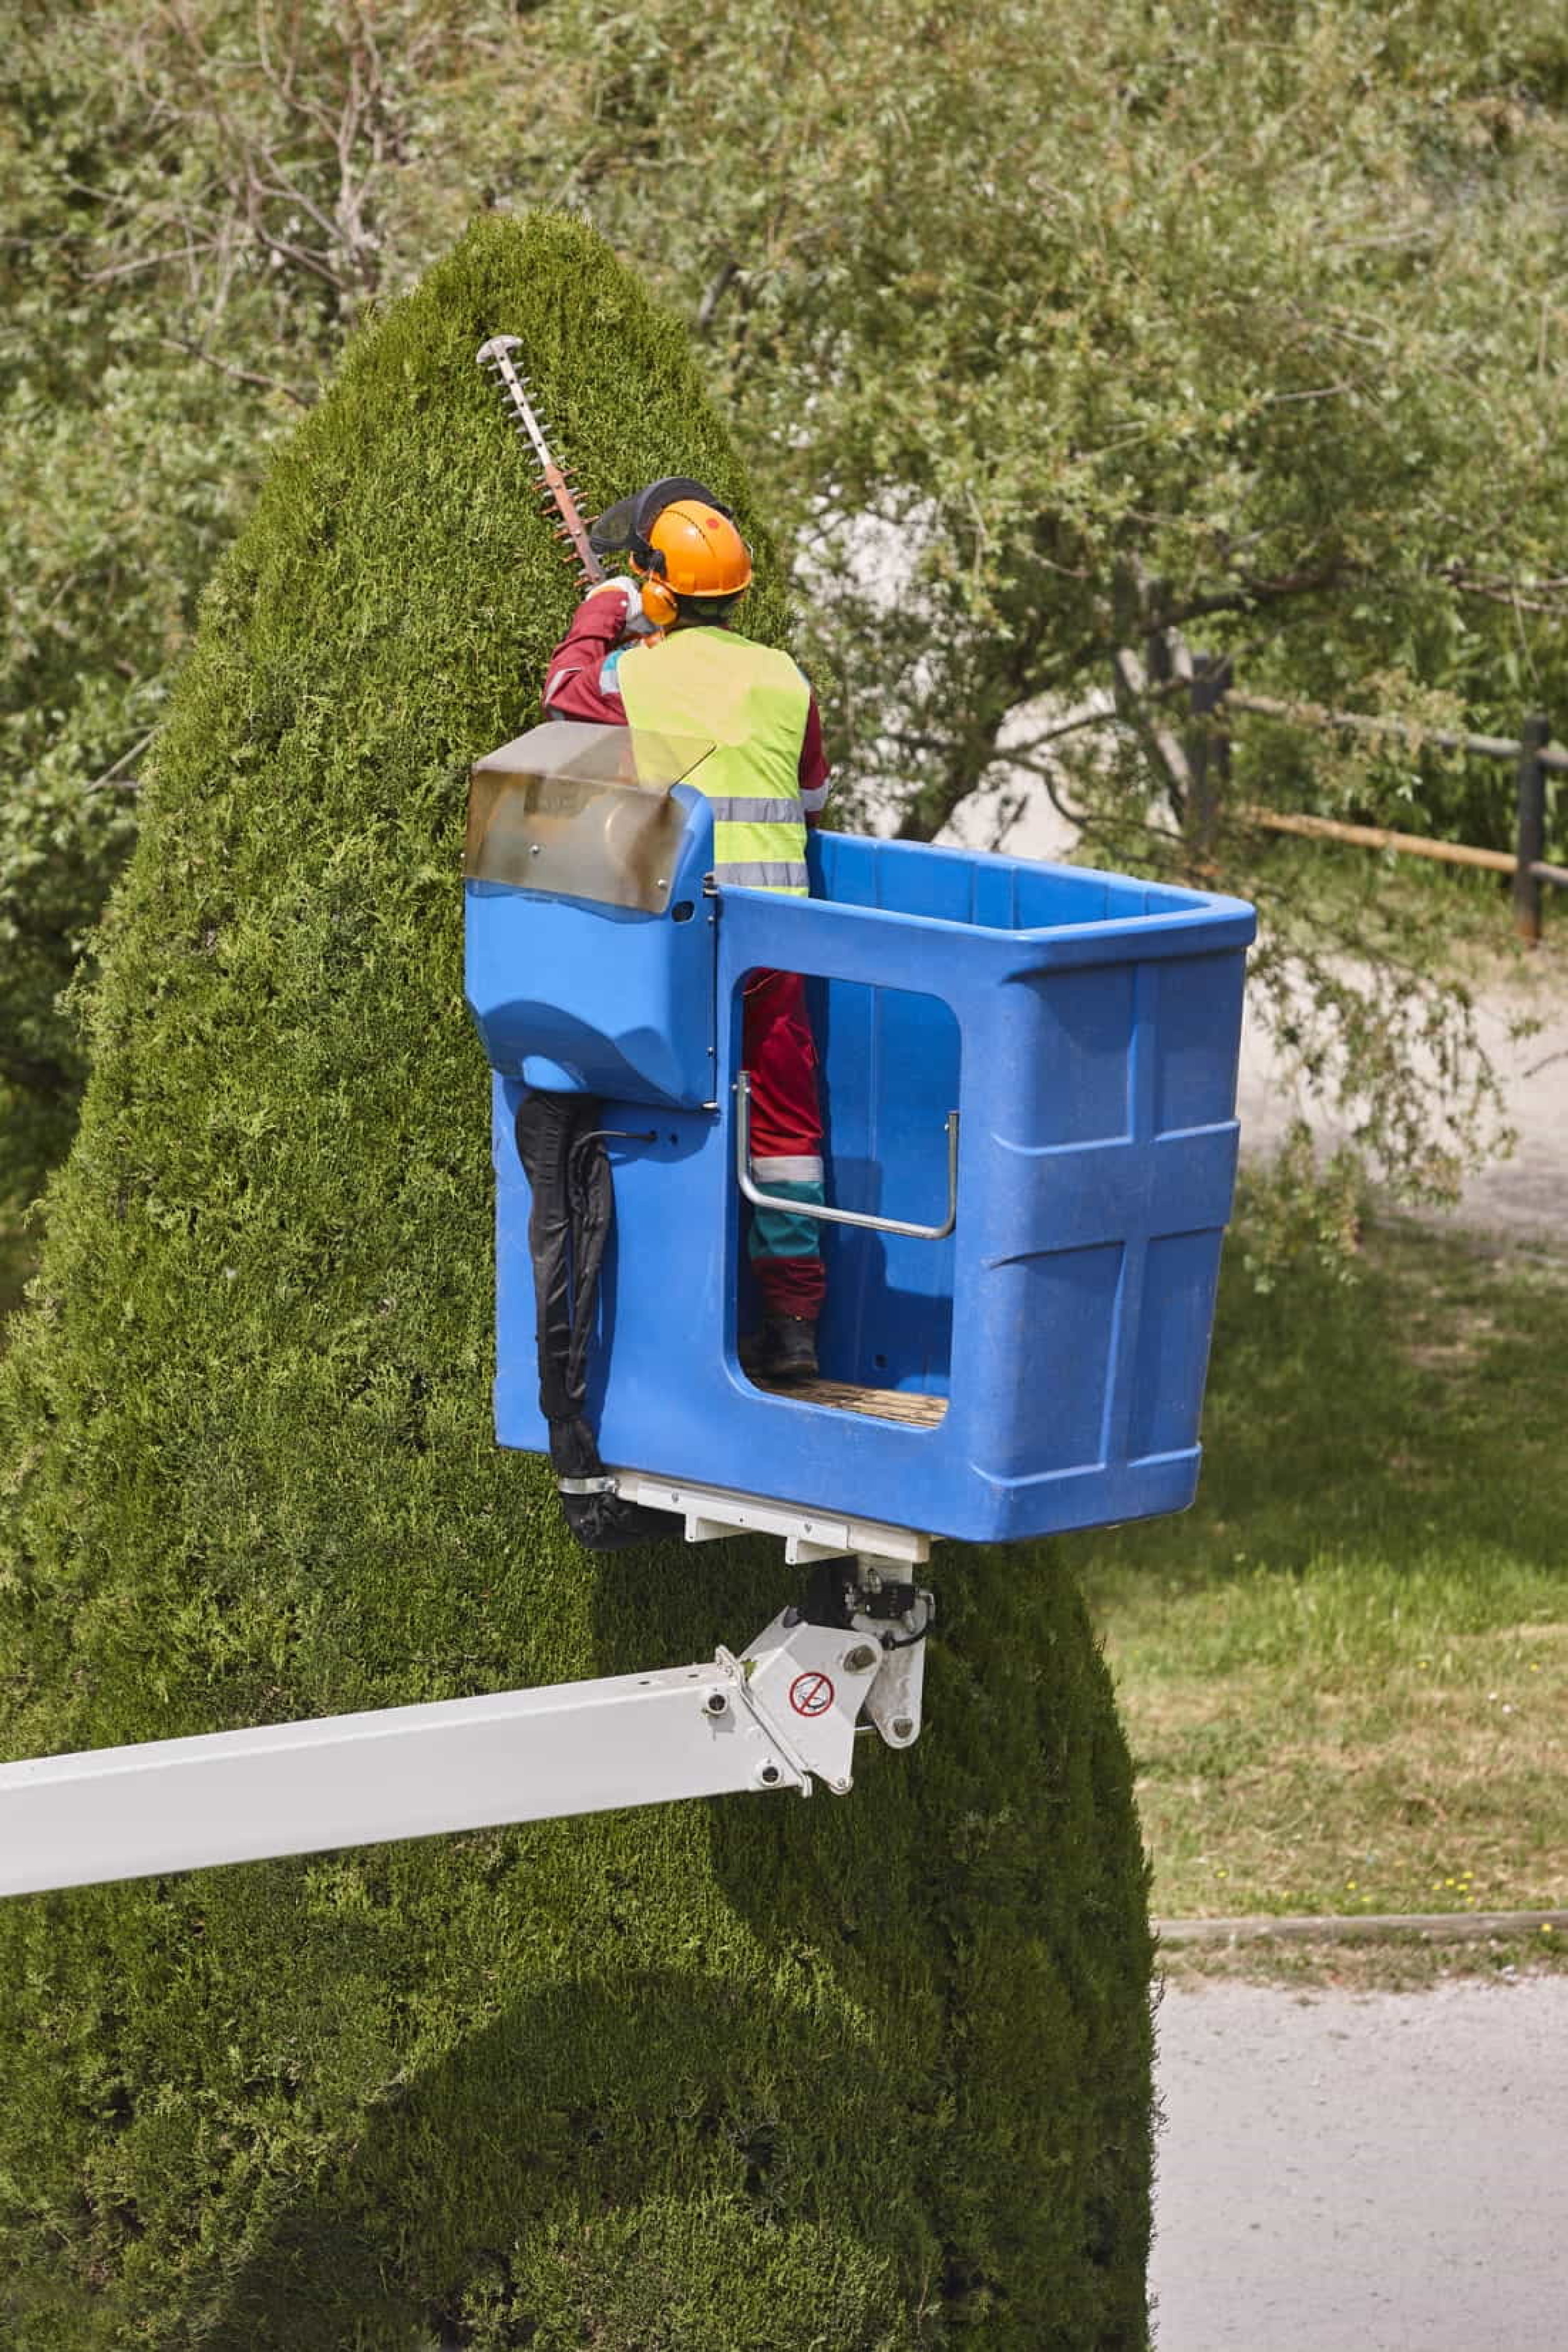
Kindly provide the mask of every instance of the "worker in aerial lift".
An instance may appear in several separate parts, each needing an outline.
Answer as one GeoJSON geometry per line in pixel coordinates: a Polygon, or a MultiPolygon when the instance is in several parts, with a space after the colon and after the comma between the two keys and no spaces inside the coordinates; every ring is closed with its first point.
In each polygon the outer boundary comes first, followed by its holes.
{"type": "MultiPolygon", "coordinates": [[[[796,895],[808,893],[805,827],[816,823],[826,799],[828,774],[816,697],[790,656],[744,637],[734,625],[734,613],[752,577],[752,558],[731,514],[700,482],[674,477],[648,486],[602,515],[589,531],[595,553],[628,556],[633,576],[610,577],[589,591],[548,666],[542,697],[547,717],[619,724],[715,744],[689,780],[713,803],[716,880],[796,895]]],[[[752,1167],[759,1185],[807,1207],[825,1200],[816,1052],[800,975],[763,970],[749,978],[743,1002],[743,1058],[751,1080],[752,1167]]],[[[816,1328],[826,1286],[817,1222],[783,1210],[755,1208],[748,1248],[764,1307],[762,1331],[742,1341],[742,1365],[783,1382],[816,1376],[816,1328]]]]}

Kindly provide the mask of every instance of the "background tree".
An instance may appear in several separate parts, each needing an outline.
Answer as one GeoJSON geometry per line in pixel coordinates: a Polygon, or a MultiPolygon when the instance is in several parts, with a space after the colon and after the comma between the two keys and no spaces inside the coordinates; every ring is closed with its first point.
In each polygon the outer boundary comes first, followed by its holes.
{"type": "Polygon", "coordinates": [[[24,5],[7,55],[7,102],[0,121],[0,544],[8,580],[6,641],[0,668],[0,1201],[26,1199],[68,1138],[82,1072],[76,1020],[61,996],[132,837],[140,762],[163,713],[171,675],[188,644],[201,587],[240,520],[277,440],[314,400],[321,372],[383,278],[386,190],[399,173],[415,174],[421,89],[458,44],[436,10],[24,5]]]}
{"type": "MultiPolygon", "coordinates": [[[[1181,16],[1114,5],[1058,11],[1047,37],[1037,9],[933,7],[913,19],[846,8],[730,11],[718,52],[675,16],[605,51],[580,10],[588,111],[622,136],[585,140],[575,186],[617,240],[677,268],[817,582],[823,666],[838,678],[849,778],[906,833],[929,836],[993,777],[1034,773],[1083,816],[1099,855],[1217,878],[1258,898],[1266,918],[1254,993],[1321,1089],[1340,1095],[1373,1164],[1413,1193],[1442,1196],[1486,1137],[1494,1103],[1465,990],[1447,966],[1456,894],[1388,894],[1386,876],[1275,844],[1223,817],[1199,845],[1150,742],[1154,711],[1122,684],[1123,737],[1053,731],[1107,703],[1117,654],[1174,622],[1268,693],[1515,730],[1524,698],[1563,699],[1563,236],[1568,39],[1553,9],[1209,7],[1181,16]]],[[[1477,786],[1388,740],[1381,751],[1275,728],[1237,737],[1234,796],[1500,835],[1510,791],[1496,769],[1477,786]]]]}
{"type": "MultiPolygon", "coordinates": [[[[577,0],[530,9],[304,5],[286,11],[196,0],[151,15],[128,0],[26,15],[11,130],[12,448],[62,443],[47,482],[26,457],[9,528],[19,538],[40,495],[68,517],[115,515],[131,643],[101,644],[104,574],[46,532],[25,635],[71,665],[62,690],[21,659],[0,699],[15,714],[11,830],[34,843],[61,823],[100,849],[76,921],[7,946],[0,989],[47,1006],[113,853],[115,793],[82,796],[145,732],[199,578],[249,492],[263,449],[363,300],[406,281],[473,205],[557,201],[585,211],[695,324],[770,507],[788,532],[851,794],[911,832],[935,831],[1000,778],[1053,787],[1087,823],[1091,853],[1184,869],[1194,845],[1124,681],[1119,729],[1041,739],[1110,698],[1113,656],[1172,621],[1269,694],[1514,730],[1525,702],[1562,709],[1563,126],[1568,42],[1552,0],[1256,6],[1221,0],[1175,19],[1136,0],[1065,0],[1053,11],[951,0],[921,11],[741,0],[715,24],[577,0]],[[114,384],[124,425],[106,454],[97,405],[114,384]]],[[[1445,974],[1455,892],[1389,895],[1382,874],[1219,823],[1200,845],[1205,868],[1260,898],[1259,1000],[1317,1086],[1342,1092],[1373,1164],[1409,1190],[1440,1193],[1485,1137],[1489,1095],[1462,986],[1445,974]]],[[[1235,800],[1339,810],[1500,839],[1500,775],[1244,720],[1234,741],[1235,800]]]]}
{"type": "MultiPolygon", "coordinates": [[[[1042,1554],[967,1548],[945,1587],[931,1738],[908,1757],[868,1758],[849,1801],[672,1807],[30,1899],[0,1907],[0,2312],[16,2352],[197,2351],[531,2352],[933,2352],[975,2327],[1007,2352],[1142,2345],[1149,2174],[1149,1939],[1128,1759],[1077,1587],[1042,1554]]],[[[488,1076],[460,1001],[459,855],[467,766],[519,729],[574,592],[474,350],[500,320],[524,336],[542,403],[567,415],[590,497],[653,473],[672,446],[737,506],[760,551],[753,625],[776,634],[784,616],[775,557],[684,336],[579,223],[489,223],[352,344],[327,396],[278,456],[246,530],[218,568],[143,791],[144,824],[102,944],[83,1118],[53,1195],[39,1291],[0,1370],[0,1713],[12,1755],[635,1670],[764,1623],[780,1604],[778,1549],[758,1541],[590,1558],[565,1538],[543,1464],[492,1447],[488,1076]]]]}

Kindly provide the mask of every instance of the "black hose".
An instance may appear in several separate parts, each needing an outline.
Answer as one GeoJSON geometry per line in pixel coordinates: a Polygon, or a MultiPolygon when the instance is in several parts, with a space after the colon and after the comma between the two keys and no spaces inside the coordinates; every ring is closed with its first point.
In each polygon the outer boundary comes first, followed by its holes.
{"type": "Polygon", "coordinates": [[[668,1538],[677,1525],[673,1515],[630,1502],[616,1494],[602,1464],[586,1412],[586,1391],[601,1273],[614,1215],[613,1184],[605,1142],[611,1131],[598,1124],[602,1104],[594,1097],[532,1090],[520,1103],[515,1124],[516,1144],[531,1191],[529,1243],[534,1281],[541,1411],[549,1425],[551,1463],[561,1486],[561,1507],[570,1531],[589,1550],[609,1550],[668,1538]]]}

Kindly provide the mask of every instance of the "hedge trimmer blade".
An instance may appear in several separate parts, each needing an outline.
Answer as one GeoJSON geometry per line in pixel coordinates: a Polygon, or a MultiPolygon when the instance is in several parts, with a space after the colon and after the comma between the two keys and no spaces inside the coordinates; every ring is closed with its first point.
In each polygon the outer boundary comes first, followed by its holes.
{"type": "Polygon", "coordinates": [[[498,387],[535,463],[535,481],[547,513],[552,507],[557,517],[555,534],[587,587],[596,584],[605,577],[603,565],[593,550],[566,472],[556,463],[528,395],[526,379],[521,375],[510,355],[521,347],[521,338],[499,334],[488,340],[476,353],[479,365],[493,373],[498,387]]]}

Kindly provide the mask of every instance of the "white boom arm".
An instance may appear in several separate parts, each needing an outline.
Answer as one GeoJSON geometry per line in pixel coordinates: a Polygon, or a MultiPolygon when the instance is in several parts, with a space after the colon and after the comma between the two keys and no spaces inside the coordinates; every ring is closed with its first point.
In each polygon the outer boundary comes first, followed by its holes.
{"type": "MultiPolygon", "coordinates": [[[[849,1578],[870,1613],[856,1611],[847,1628],[809,1622],[793,1609],[782,1612],[739,1660],[721,1648],[711,1664],[66,1755],[0,1766],[0,1895],[12,1895],[533,1820],[748,1790],[809,1790],[813,1776],[838,1794],[850,1789],[852,1747],[861,1709],[889,1746],[907,1747],[919,1736],[928,1595],[899,1584],[915,1608],[897,1624],[878,1605],[879,1569],[862,1559],[849,1578]]],[[[906,1561],[883,1559],[889,1570],[907,1574],[906,1561]]]]}

